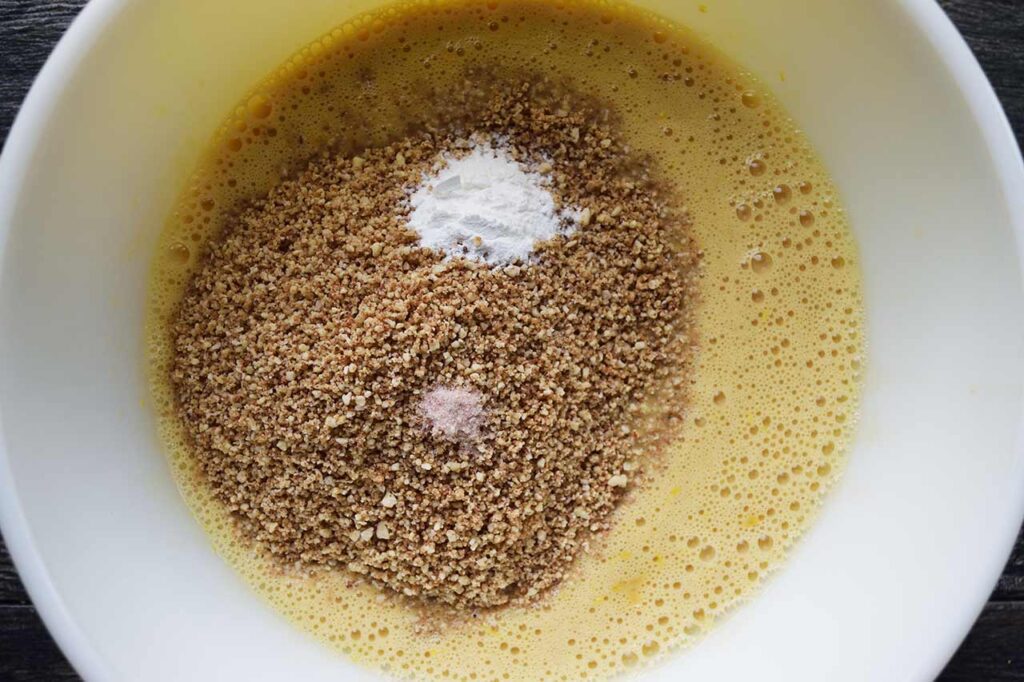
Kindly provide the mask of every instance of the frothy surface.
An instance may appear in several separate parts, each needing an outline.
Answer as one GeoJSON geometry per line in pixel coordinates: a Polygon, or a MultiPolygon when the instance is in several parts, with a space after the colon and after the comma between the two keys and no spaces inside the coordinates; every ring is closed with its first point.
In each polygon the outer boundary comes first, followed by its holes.
{"type": "Polygon", "coordinates": [[[296,624],[360,662],[406,677],[475,680],[596,678],[652,661],[701,637],[718,616],[752,594],[807,526],[840,471],[856,417],[863,333],[857,252],[829,177],[802,135],[764,88],[688,31],[630,9],[582,2],[566,6],[528,1],[395,6],[350,22],[313,43],[255,89],[219,131],[163,235],[150,295],[150,359],[163,436],[184,497],[220,552],[253,588],[296,624]],[[329,141],[343,149],[387,142],[430,114],[431,87],[455,83],[470,62],[563,76],[616,102],[630,143],[657,156],[678,186],[704,254],[699,320],[702,347],[684,438],[673,447],[657,479],[620,510],[618,523],[599,548],[578,562],[577,575],[537,608],[505,611],[496,620],[419,633],[420,616],[342,575],[312,579],[283,574],[238,540],[226,515],[196,478],[171,409],[165,327],[204,242],[239,201],[263,192],[329,141]]]}

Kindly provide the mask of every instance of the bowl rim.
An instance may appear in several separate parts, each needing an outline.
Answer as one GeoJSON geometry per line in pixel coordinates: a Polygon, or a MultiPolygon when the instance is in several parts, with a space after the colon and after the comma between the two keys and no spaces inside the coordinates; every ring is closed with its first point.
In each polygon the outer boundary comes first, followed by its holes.
{"type": "MultiPolygon", "coordinates": [[[[998,178],[1016,245],[1017,259],[1024,271],[1024,195],[1016,190],[1024,185],[1024,161],[1009,121],[994,90],[969,46],[936,0],[888,0],[898,7],[920,32],[958,88],[985,143],[987,153],[998,178]]],[[[109,25],[129,6],[131,0],[90,0],[70,25],[38,73],[10,129],[0,160],[0,265],[1,269],[17,200],[43,133],[76,66],[102,38],[109,25]]],[[[91,682],[108,682],[119,677],[76,619],[54,583],[33,538],[14,481],[0,413],[0,530],[18,574],[51,636],[79,675],[91,682]]],[[[933,676],[942,671],[980,614],[1014,544],[1024,513],[1024,412],[1019,420],[1016,452],[1019,492],[1008,506],[1016,512],[1002,520],[1001,541],[993,552],[981,560],[984,579],[963,594],[964,607],[960,619],[935,624],[937,647],[929,652],[933,676]]]]}

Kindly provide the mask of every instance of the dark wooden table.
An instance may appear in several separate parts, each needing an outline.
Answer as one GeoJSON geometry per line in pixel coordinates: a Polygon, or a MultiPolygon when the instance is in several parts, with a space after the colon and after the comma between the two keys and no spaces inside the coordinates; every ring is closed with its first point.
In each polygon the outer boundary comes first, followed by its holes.
{"type": "MultiPolygon", "coordinates": [[[[1024,681],[1024,537],[1022,533],[986,608],[961,647],[939,679],[944,682],[1013,680],[1024,681]]],[[[1017,134],[1018,143],[1024,143],[1024,0],[939,0],[969,42],[997,90],[1017,134]]],[[[0,0],[0,140],[4,140],[24,95],[49,52],[86,0],[0,0]]],[[[20,582],[2,543],[0,543],[0,682],[51,682],[80,679],[62,656],[39,619],[20,582]]]]}

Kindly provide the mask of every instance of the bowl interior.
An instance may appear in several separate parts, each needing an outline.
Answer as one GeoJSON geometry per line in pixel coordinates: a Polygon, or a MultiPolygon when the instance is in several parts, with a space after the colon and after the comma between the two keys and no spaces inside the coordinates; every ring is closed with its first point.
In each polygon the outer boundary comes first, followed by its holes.
{"type": "MultiPolygon", "coordinates": [[[[821,0],[813,8],[791,1],[679,3],[644,0],[643,4],[697,29],[771,85],[815,144],[841,189],[862,251],[868,314],[868,370],[860,429],[847,472],[817,523],[764,593],[719,626],[694,650],[648,673],[650,679],[917,679],[935,675],[975,617],[1005,557],[1020,518],[1024,476],[1019,448],[1024,326],[1017,230],[1024,210],[1007,190],[1021,181],[1020,161],[998,107],[968,53],[937,8],[928,2],[821,0]]],[[[375,0],[306,0],[299,12],[290,0],[181,0],[173,3],[94,0],[50,63],[12,133],[0,173],[0,410],[5,458],[0,457],[0,502],[6,537],[39,608],[74,663],[90,679],[358,680],[371,677],[300,634],[257,599],[214,554],[178,496],[155,435],[146,389],[141,330],[148,263],[162,220],[211,130],[246,89],[294,50],[375,0]]]]}

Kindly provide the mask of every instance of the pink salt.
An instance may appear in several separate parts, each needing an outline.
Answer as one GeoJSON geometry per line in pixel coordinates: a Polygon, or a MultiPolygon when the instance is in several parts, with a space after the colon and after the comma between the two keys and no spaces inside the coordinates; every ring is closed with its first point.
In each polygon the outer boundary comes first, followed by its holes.
{"type": "Polygon", "coordinates": [[[428,392],[423,398],[420,405],[422,413],[432,430],[439,433],[452,440],[475,438],[479,433],[483,419],[482,396],[476,391],[468,389],[439,386],[428,392]]]}

